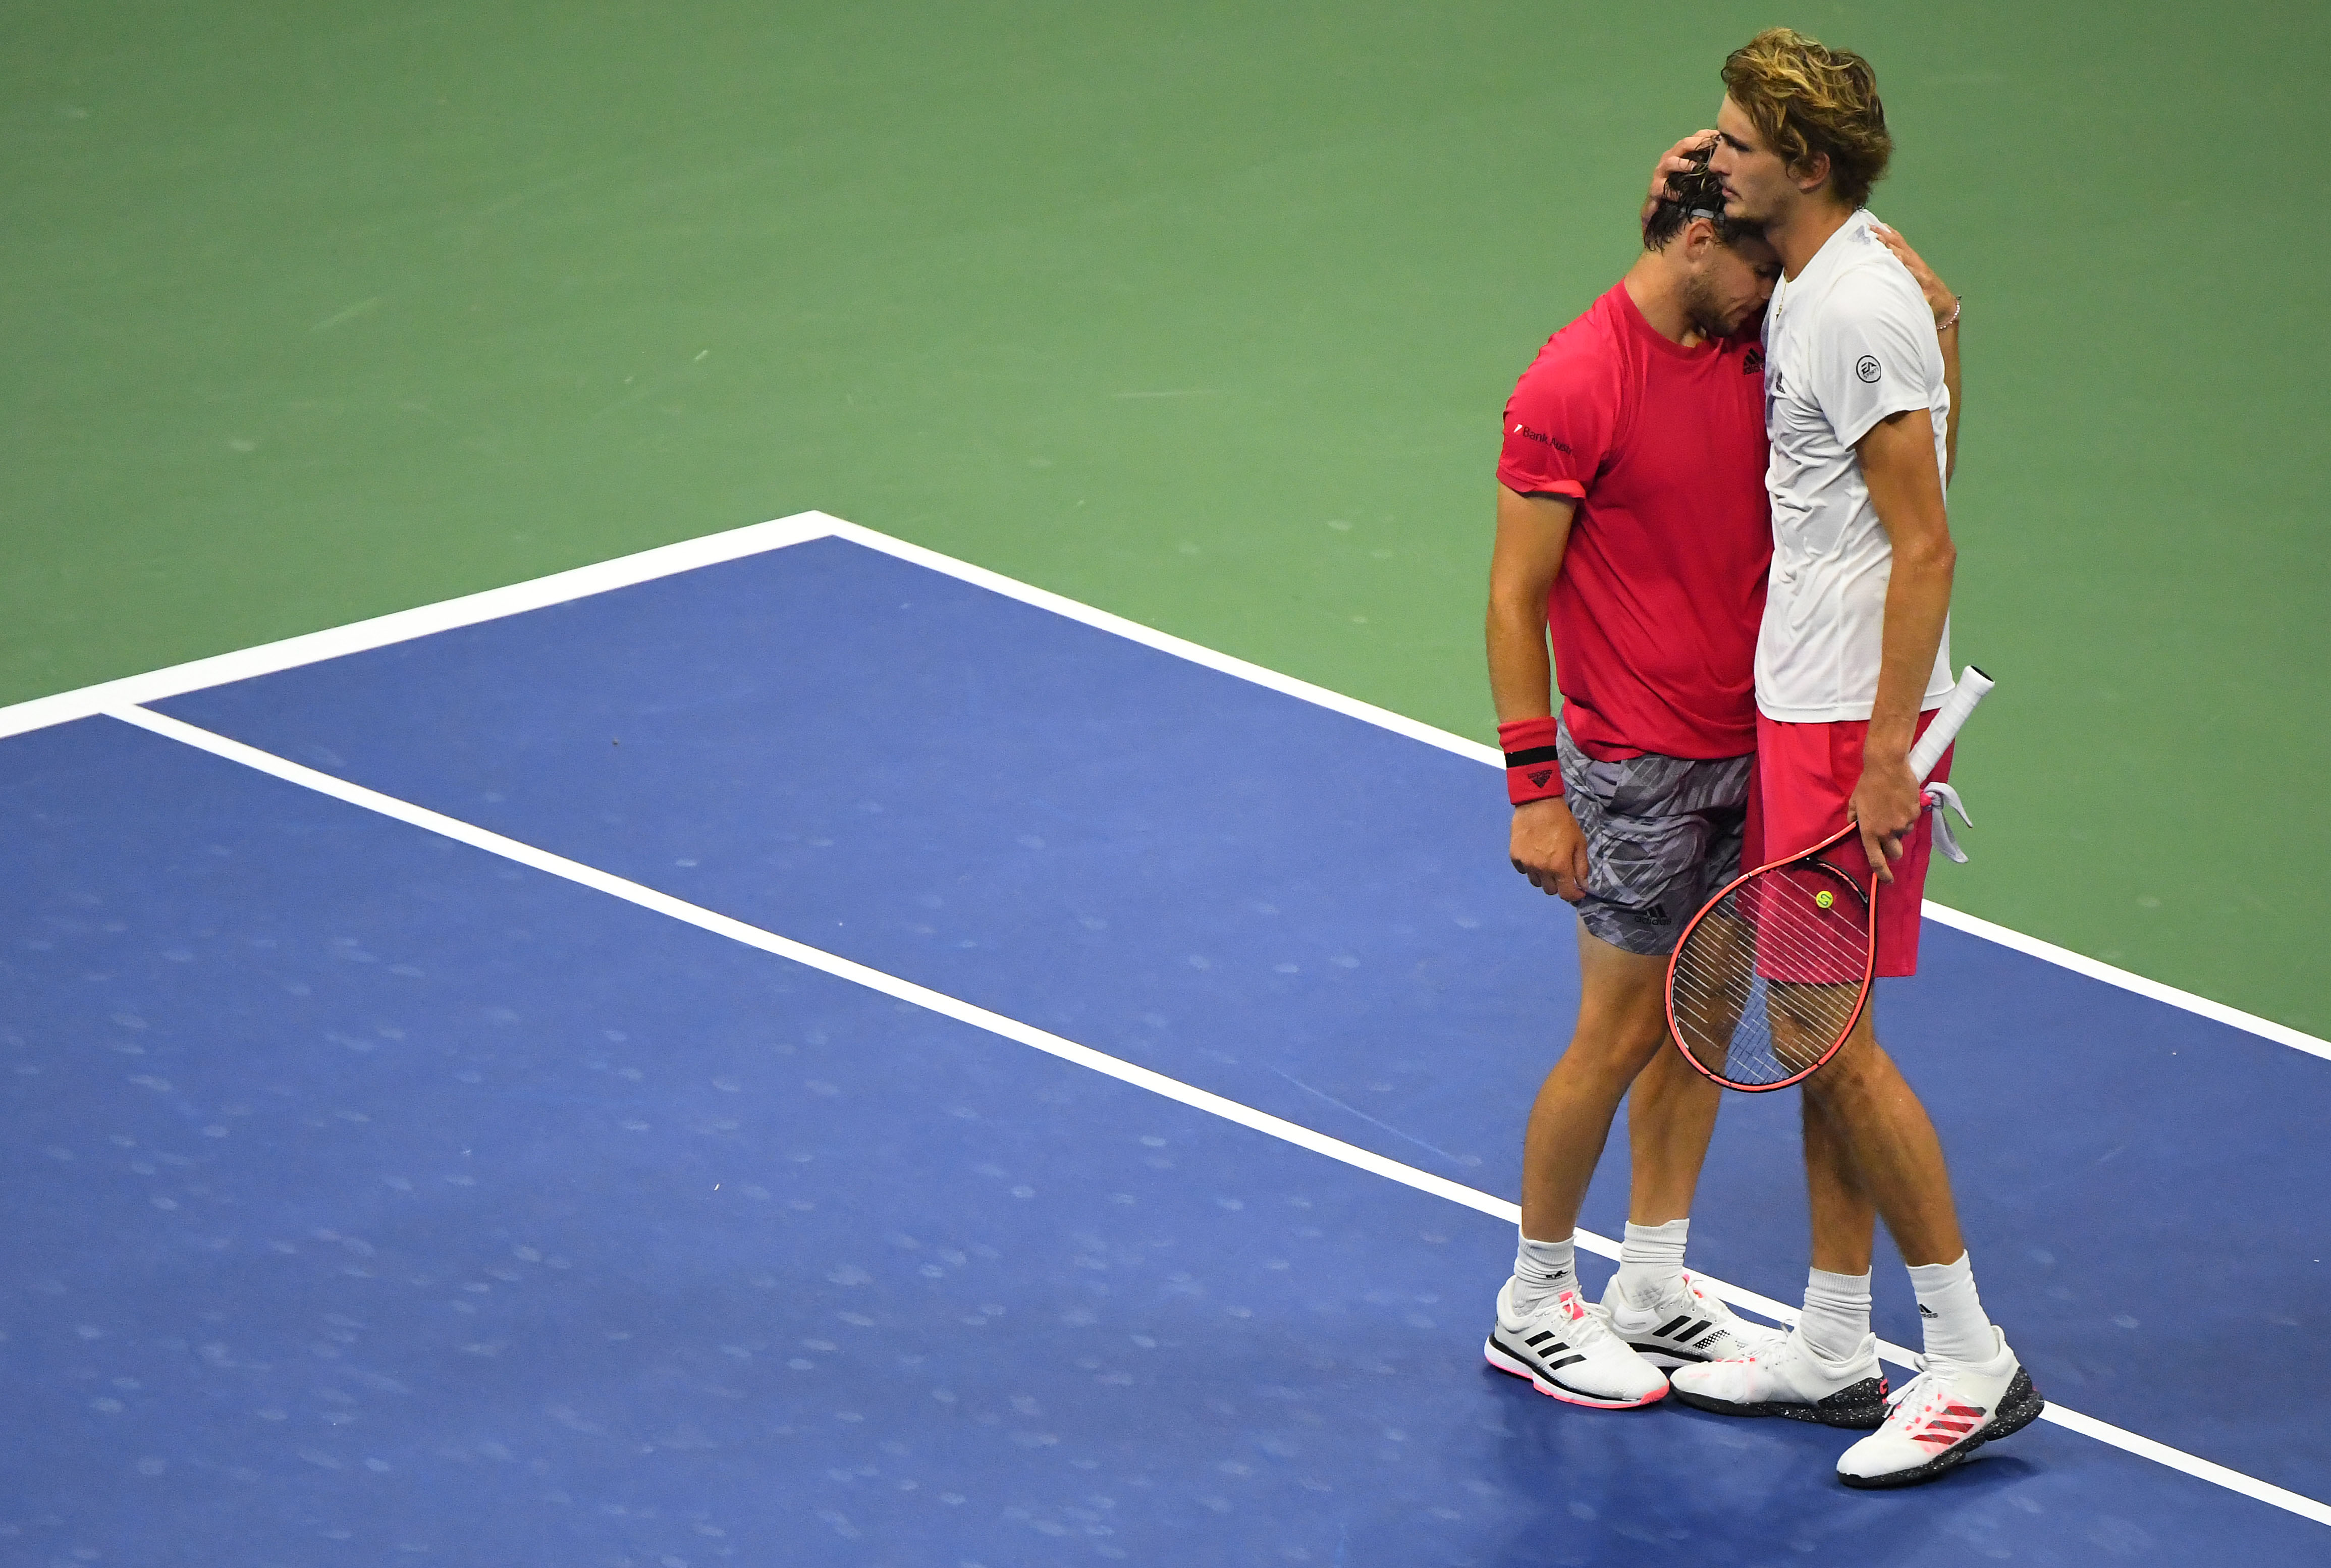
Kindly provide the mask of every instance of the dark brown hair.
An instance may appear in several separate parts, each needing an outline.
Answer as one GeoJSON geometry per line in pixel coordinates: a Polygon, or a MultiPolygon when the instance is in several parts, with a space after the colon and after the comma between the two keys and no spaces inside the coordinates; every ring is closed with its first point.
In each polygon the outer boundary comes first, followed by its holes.
{"type": "Polygon", "coordinates": [[[1711,216],[1718,241],[1735,249],[1743,239],[1761,236],[1761,226],[1725,216],[1721,181],[1708,167],[1715,144],[1711,142],[1688,154],[1695,166],[1689,173],[1670,175],[1665,183],[1665,193],[1644,223],[1644,249],[1660,252],[1686,226],[1693,215],[1711,216]]]}

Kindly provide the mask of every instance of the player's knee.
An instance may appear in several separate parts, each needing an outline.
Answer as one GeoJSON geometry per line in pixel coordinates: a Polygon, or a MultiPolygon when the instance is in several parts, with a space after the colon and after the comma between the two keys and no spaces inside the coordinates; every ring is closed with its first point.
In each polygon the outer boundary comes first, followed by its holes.
{"type": "Polygon", "coordinates": [[[1808,1106],[1825,1107],[1845,1097],[1860,1093],[1869,1083],[1870,1054],[1854,1049],[1855,1041],[1850,1041],[1834,1056],[1803,1080],[1802,1089],[1808,1106]]]}
{"type": "Polygon", "coordinates": [[[1619,1065],[1632,1081],[1641,1078],[1655,1067],[1662,1051],[1670,1048],[1670,1038],[1663,1024],[1659,1030],[1634,1034],[1619,1060],[1619,1065]]]}
{"type": "Polygon", "coordinates": [[[1666,1037],[1663,1031],[1654,1034],[1637,1029],[1612,1029],[1589,1031],[1582,1029],[1572,1043],[1566,1054],[1574,1071],[1586,1072],[1621,1086],[1631,1082],[1651,1061],[1666,1037]]]}

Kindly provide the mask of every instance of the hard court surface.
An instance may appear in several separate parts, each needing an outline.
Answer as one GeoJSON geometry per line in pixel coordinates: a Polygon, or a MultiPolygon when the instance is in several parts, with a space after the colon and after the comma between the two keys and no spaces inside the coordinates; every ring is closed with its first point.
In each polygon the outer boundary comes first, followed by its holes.
{"type": "MultiPolygon", "coordinates": [[[[1881,990],[1879,1025],[1943,1128],[1987,1302],[2050,1399],[2134,1440],[2043,1422],[1922,1491],[1860,1496],[1829,1477],[1841,1433],[1662,1408],[1613,1415],[1565,1407],[1481,1366],[1489,1300],[1509,1262],[1521,1113],[1575,1003],[1571,918],[1506,868],[1495,779],[1475,759],[1096,626],[864,534],[808,526],[769,549],[227,683],[23,730],[0,742],[0,1047],[3,1050],[0,1562],[184,1564],[496,1563],[1588,1563],[1673,1551],[1696,1563],[2320,1562],[2331,1488],[2321,1176],[2254,1152],[2320,1150],[2331,1063],[1929,920],[1922,976],[1881,990]],[[2130,1450],[2147,1440],[2236,1475],[2227,1485],[2130,1450]]],[[[1805,1262],[1792,1096],[1729,1098],[1695,1219],[1693,1264],[1731,1285],[1792,1301],[1805,1262]]],[[[1890,1258],[1878,1268],[1880,1335],[1915,1345],[1908,1288],[1890,1258]]],[[[1617,1233],[1624,1167],[1607,1158],[1585,1224],[1617,1233]]]]}

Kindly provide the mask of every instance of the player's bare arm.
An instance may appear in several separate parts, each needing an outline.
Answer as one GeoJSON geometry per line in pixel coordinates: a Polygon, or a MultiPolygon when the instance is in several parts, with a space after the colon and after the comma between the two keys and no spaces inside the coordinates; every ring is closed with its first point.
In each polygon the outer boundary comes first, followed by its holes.
{"type": "Polygon", "coordinates": [[[1921,409],[1889,415],[1874,425],[1856,448],[1873,507],[1892,546],[1891,571],[1885,604],[1880,673],[1864,747],[1863,772],[1849,803],[1870,864],[1882,880],[1892,881],[1889,862],[1902,853],[1902,841],[1917,824],[1922,806],[1921,791],[1907,761],[1930,672],[1936,661],[1948,612],[1955,557],[1935,451],[1930,411],[1921,409]]]}
{"type": "Polygon", "coordinates": [[[1960,372],[1960,333],[1961,300],[1896,230],[1883,223],[1873,223],[1875,236],[1908,269],[1935,319],[1944,363],[1945,382],[1950,398],[1946,439],[1946,482],[1955,479],[1956,448],[1963,403],[1960,372]]]}
{"type": "MultiPolygon", "coordinates": [[[[1547,717],[1552,712],[1552,668],[1546,622],[1548,595],[1560,571],[1577,502],[1557,494],[1522,495],[1500,484],[1485,633],[1492,695],[1499,722],[1547,717]]],[[[1514,808],[1509,854],[1515,869],[1543,890],[1575,903],[1584,898],[1587,862],[1584,835],[1563,799],[1554,796],[1514,808]]]]}

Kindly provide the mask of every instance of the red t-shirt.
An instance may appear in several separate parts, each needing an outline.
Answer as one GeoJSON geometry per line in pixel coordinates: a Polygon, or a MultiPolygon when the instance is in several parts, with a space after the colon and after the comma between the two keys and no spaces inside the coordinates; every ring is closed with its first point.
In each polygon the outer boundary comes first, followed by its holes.
{"type": "Polygon", "coordinates": [[[1521,377],[1506,409],[1498,480],[1518,493],[1559,493],[1579,499],[1561,571],[1549,595],[1548,616],[1566,726],[1582,750],[1604,760],[1648,753],[1694,758],[1741,755],[1755,748],[1753,658],[1774,545],[1765,482],[1767,446],[1763,413],[1762,353],[1753,337],[1681,347],[1652,329],[1621,284],[1552,337],[1521,377]]]}

